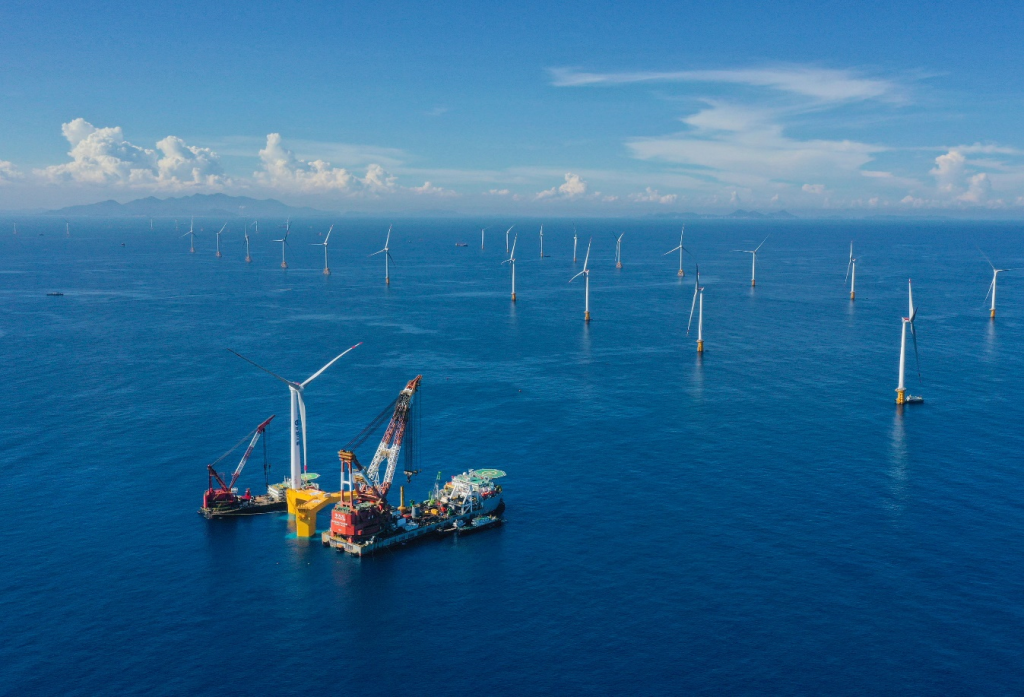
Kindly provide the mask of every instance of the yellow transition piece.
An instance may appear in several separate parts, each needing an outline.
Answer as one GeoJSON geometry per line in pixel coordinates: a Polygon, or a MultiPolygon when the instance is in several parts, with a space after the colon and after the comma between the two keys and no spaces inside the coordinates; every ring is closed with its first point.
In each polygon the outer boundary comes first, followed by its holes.
{"type": "Polygon", "coordinates": [[[286,493],[289,513],[295,515],[296,525],[296,532],[298,537],[313,537],[316,532],[317,513],[324,508],[340,501],[342,497],[341,492],[327,492],[316,489],[287,489],[286,493]]]}

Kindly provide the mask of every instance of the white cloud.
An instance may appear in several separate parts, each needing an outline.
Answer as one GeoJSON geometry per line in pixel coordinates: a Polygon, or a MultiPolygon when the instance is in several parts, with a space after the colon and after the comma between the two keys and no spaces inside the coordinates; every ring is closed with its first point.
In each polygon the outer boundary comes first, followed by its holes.
{"type": "Polygon", "coordinates": [[[882,79],[865,77],[855,71],[794,66],[785,67],[724,70],[650,71],[606,73],[582,72],[567,68],[549,69],[554,86],[566,86],[617,85],[656,82],[686,82],[732,84],[769,88],[818,100],[831,102],[898,98],[899,88],[895,83],[882,79]]]}
{"type": "Polygon", "coordinates": [[[669,194],[663,195],[656,190],[646,186],[645,192],[630,194],[629,199],[636,202],[650,202],[664,204],[670,204],[676,202],[678,194],[669,194]]]}
{"type": "Polygon", "coordinates": [[[435,186],[427,180],[421,187],[411,187],[409,190],[415,194],[422,195],[429,195],[445,197],[454,197],[459,195],[454,191],[435,186]]]}
{"type": "Polygon", "coordinates": [[[372,164],[368,166],[366,176],[359,180],[365,189],[373,193],[384,193],[394,191],[396,187],[396,178],[384,170],[382,166],[378,164],[372,164]]]}
{"type": "Polygon", "coordinates": [[[22,179],[22,174],[10,161],[0,160],[0,185],[1,185],[22,179]]]}
{"type": "Polygon", "coordinates": [[[274,188],[280,188],[302,192],[325,191],[345,191],[351,188],[354,177],[345,169],[332,167],[329,163],[319,159],[308,162],[298,159],[293,152],[283,146],[281,135],[277,133],[267,134],[266,147],[258,152],[264,170],[253,173],[257,181],[274,188]]]}
{"type": "Polygon", "coordinates": [[[963,187],[963,183],[966,160],[962,153],[954,149],[935,158],[935,166],[930,172],[937,180],[940,192],[947,193],[955,193],[963,187]]]}
{"type": "Polygon", "coordinates": [[[586,193],[588,186],[586,182],[578,175],[570,172],[564,174],[565,182],[561,185],[538,193],[535,198],[540,199],[551,198],[555,197],[560,198],[573,199],[581,196],[586,193]]]}
{"type": "Polygon", "coordinates": [[[637,159],[658,160],[706,169],[704,173],[722,182],[744,183],[748,185],[763,184],[773,181],[806,179],[828,173],[834,176],[848,176],[872,160],[875,153],[886,151],[884,147],[847,140],[800,140],[786,136],[783,127],[771,120],[772,113],[761,109],[711,103],[709,107],[683,119],[692,130],[672,135],[628,140],[626,145],[637,159]]]}
{"type": "Polygon", "coordinates": [[[50,166],[36,171],[37,175],[51,182],[69,182],[137,188],[178,189],[197,186],[215,187],[226,183],[217,155],[210,149],[190,146],[176,136],[169,136],[156,143],[156,150],[147,149],[125,140],[121,127],[97,128],[80,117],[62,125],[62,131],[71,146],[69,154],[73,161],[63,164],[50,166]]]}
{"type": "Polygon", "coordinates": [[[485,195],[498,196],[509,196],[511,192],[509,189],[491,189],[485,193],[485,195]]]}
{"type": "Polygon", "coordinates": [[[986,173],[978,173],[969,178],[967,191],[958,197],[958,200],[970,203],[983,203],[987,202],[991,193],[992,187],[991,181],[986,173]]]}
{"type": "Polygon", "coordinates": [[[823,194],[826,188],[824,184],[805,184],[800,188],[805,192],[817,195],[823,194]]]}

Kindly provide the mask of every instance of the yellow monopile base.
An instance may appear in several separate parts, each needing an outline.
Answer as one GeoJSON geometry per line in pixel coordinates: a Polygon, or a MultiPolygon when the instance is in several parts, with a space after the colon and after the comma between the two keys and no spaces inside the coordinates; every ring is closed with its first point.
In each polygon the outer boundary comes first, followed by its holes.
{"type": "Polygon", "coordinates": [[[621,262],[617,262],[616,267],[617,269],[621,269],[622,267],[622,266],[621,262]]]}
{"type": "Polygon", "coordinates": [[[993,319],[995,318],[996,314],[996,313],[995,309],[991,309],[990,312],[990,318],[993,319]]]}
{"type": "Polygon", "coordinates": [[[756,282],[755,279],[752,279],[751,284],[752,287],[754,287],[756,286],[756,282]]]}
{"type": "Polygon", "coordinates": [[[698,340],[697,345],[697,352],[701,354],[704,352],[704,344],[703,340],[698,340]]]}
{"type": "Polygon", "coordinates": [[[390,280],[389,277],[386,277],[386,285],[388,285],[390,284],[390,280]]]}
{"type": "Polygon", "coordinates": [[[590,313],[589,311],[585,311],[585,322],[589,322],[591,319],[590,313]]]}
{"type": "Polygon", "coordinates": [[[316,531],[317,513],[324,508],[341,500],[342,496],[341,492],[326,492],[316,489],[306,489],[300,490],[288,489],[286,493],[289,513],[295,515],[297,536],[306,538],[314,536],[316,531]]]}
{"type": "Polygon", "coordinates": [[[906,393],[905,389],[896,389],[897,393],[896,404],[901,405],[905,404],[906,398],[906,393]]]}
{"type": "Polygon", "coordinates": [[[195,253],[195,251],[193,247],[191,250],[190,248],[190,253],[195,253]]]}
{"type": "Polygon", "coordinates": [[[516,302],[516,294],[513,292],[511,295],[511,300],[512,302],[516,302]]]}
{"type": "Polygon", "coordinates": [[[281,268],[286,269],[288,268],[287,263],[283,261],[281,264],[281,268]]]}

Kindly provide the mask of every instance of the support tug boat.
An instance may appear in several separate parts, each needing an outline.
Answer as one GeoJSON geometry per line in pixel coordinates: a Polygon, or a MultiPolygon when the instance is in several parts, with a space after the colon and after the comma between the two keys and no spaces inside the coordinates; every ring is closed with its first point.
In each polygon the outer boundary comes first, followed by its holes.
{"type": "MultiPolygon", "coordinates": [[[[256,445],[274,416],[271,416],[257,427],[251,435],[251,440],[239,463],[227,485],[214,466],[229,455],[244,439],[213,463],[208,465],[208,488],[203,495],[203,504],[198,512],[208,519],[259,514],[285,510],[288,503],[280,490],[267,485],[267,494],[253,496],[249,487],[241,497],[235,485],[256,445]]],[[[266,442],[264,439],[264,467],[265,479],[269,473],[269,465],[266,455],[266,442]]]]}
{"type": "MultiPolygon", "coordinates": [[[[454,476],[450,482],[440,486],[440,473],[432,493],[426,502],[405,504],[403,487],[400,505],[395,509],[387,500],[408,424],[413,399],[423,376],[416,376],[402,391],[394,404],[394,412],[370,465],[364,467],[353,452],[384,422],[391,405],[339,453],[341,464],[341,489],[338,502],[332,512],[330,529],[321,534],[322,545],[357,556],[365,556],[444,531],[472,526],[481,529],[498,525],[505,507],[501,487],[493,482],[506,474],[499,470],[473,470],[454,476]]],[[[405,474],[410,479],[416,473],[413,448],[406,448],[405,474]]]]}

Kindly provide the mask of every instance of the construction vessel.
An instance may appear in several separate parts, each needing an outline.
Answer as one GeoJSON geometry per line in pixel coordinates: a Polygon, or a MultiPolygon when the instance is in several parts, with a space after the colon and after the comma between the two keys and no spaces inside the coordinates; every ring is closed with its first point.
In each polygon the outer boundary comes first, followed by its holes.
{"type": "MultiPolygon", "coordinates": [[[[238,495],[238,490],[235,486],[248,460],[269,423],[273,420],[274,416],[270,416],[245,438],[252,438],[231,478],[227,484],[214,467],[244,442],[244,438],[216,461],[207,465],[208,475],[208,489],[204,492],[202,506],[198,512],[208,519],[259,514],[285,510],[287,501],[277,488],[267,485],[267,494],[253,496],[249,487],[243,495],[238,495]]],[[[269,481],[269,465],[266,452],[266,442],[264,439],[264,467],[265,483],[269,481]]]]}
{"type": "MultiPolygon", "coordinates": [[[[387,499],[397,467],[398,457],[407,435],[413,399],[423,377],[418,376],[407,384],[395,401],[376,417],[370,425],[339,452],[341,467],[341,490],[328,496],[336,501],[332,512],[330,529],[321,534],[322,545],[357,556],[365,556],[435,534],[454,526],[479,525],[480,529],[494,526],[504,510],[501,487],[493,482],[506,474],[499,470],[470,470],[442,485],[439,474],[432,491],[422,504],[411,501],[406,505],[403,486],[399,507],[392,507],[387,499]],[[354,452],[382,424],[393,407],[391,418],[370,465],[363,467],[354,452]]],[[[417,473],[414,448],[406,447],[405,474],[409,480],[417,473]]]]}

